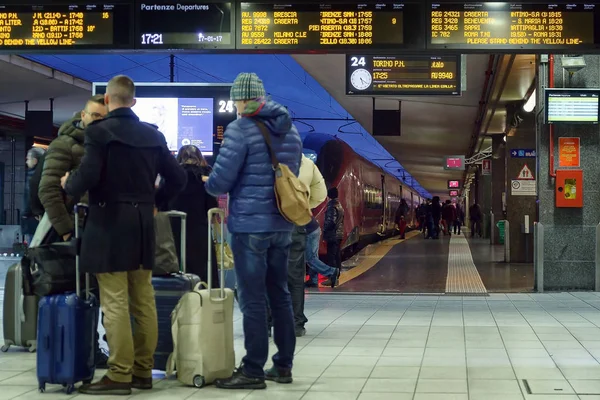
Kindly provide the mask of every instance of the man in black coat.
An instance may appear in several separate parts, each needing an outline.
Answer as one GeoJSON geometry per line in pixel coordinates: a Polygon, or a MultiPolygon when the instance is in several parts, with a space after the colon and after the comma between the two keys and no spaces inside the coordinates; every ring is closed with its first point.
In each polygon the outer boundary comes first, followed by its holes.
{"type": "Polygon", "coordinates": [[[104,395],[130,395],[131,388],[152,389],[152,371],[158,334],[156,305],[151,281],[155,255],[154,204],[164,202],[166,199],[155,199],[155,183],[158,173],[164,178],[166,189],[160,193],[174,197],[185,185],[187,177],[168,149],[164,136],[152,126],[141,122],[131,109],[135,102],[135,85],[127,76],[117,76],[108,83],[105,98],[109,113],[104,120],[90,124],[85,133],[85,153],[79,169],[63,178],[62,182],[66,192],[75,198],[89,192],[89,213],[82,240],[81,255],[82,272],[96,274],[99,285],[101,301],[110,354],[107,374],[97,383],[82,385],[80,393],[104,395]],[[130,310],[136,321],[135,336],[131,336],[130,310]]]}

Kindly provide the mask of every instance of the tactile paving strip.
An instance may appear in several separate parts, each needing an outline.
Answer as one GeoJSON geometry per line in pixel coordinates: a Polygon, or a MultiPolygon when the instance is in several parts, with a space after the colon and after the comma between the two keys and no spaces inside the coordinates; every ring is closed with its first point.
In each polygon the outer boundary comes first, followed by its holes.
{"type": "Polygon", "coordinates": [[[475,294],[487,294],[487,290],[484,285],[474,263],[467,239],[461,235],[453,235],[450,240],[448,264],[448,272],[446,286],[446,293],[475,294]]]}

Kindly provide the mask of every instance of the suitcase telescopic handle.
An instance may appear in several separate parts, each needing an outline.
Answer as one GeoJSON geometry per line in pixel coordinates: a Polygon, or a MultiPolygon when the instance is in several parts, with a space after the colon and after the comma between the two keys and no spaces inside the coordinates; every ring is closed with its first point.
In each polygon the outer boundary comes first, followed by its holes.
{"type": "MultiPolygon", "coordinates": [[[[89,211],[89,206],[83,203],[79,203],[74,207],[75,219],[75,230],[76,252],[76,295],[81,298],[80,271],[80,261],[81,239],[81,233],[79,225],[80,211],[83,211],[86,216],[89,211]]],[[[89,274],[86,273],[85,280],[85,288],[86,300],[89,300],[90,294],[90,287],[89,274]]]]}
{"type": "Polygon", "coordinates": [[[212,294],[212,251],[213,247],[212,234],[212,222],[215,216],[220,216],[220,241],[221,241],[219,250],[221,254],[220,279],[220,298],[221,300],[225,299],[225,270],[224,266],[225,258],[225,240],[224,231],[225,211],[219,208],[213,208],[208,211],[208,258],[207,267],[208,271],[207,275],[208,279],[208,286],[209,294],[212,294]]]}
{"type": "Polygon", "coordinates": [[[169,218],[180,218],[181,220],[180,248],[180,272],[186,273],[187,265],[187,246],[186,242],[187,238],[187,213],[179,211],[169,211],[166,213],[169,218]]]}

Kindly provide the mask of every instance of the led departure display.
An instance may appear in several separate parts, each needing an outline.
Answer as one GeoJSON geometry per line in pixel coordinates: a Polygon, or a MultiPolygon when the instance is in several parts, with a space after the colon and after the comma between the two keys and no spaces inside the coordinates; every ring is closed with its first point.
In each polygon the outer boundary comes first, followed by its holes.
{"type": "Polygon", "coordinates": [[[306,2],[273,4],[269,3],[250,3],[244,2],[240,4],[237,49],[277,49],[291,51],[302,49],[325,50],[365,48],[389,49],[393,48],[424,47],[424,40],[420,32],[424,31],[420,16],[421,7],[418,2],[411,3],[397,2],[362,3],[322,3],[306,2]]]}
{"type": "Polygon", "coordinates": [[[0,50],[46,49],[50,50],[74,48],[79,49],[99,49],[128,48],[132,47],[131,38],[131,29],[132,25],[131,6],[127,3],[105,3],[67,4],[59,5],[50,3],[57,3],[48,1],[34,4],[21,3],[9,4],[0,4],[0,50]]]}
{"type": "Polygon", "coordinates": [[[432,95],[460,95],[460,56],[399,56],[346,55],[346,93],[350,95],[417,95],[421,94],[432,95]]]}
{"type": "Polygon", "coordinates": [[[166,48],[175,49],[231,49],[235,47],[235,15],[232,2],[214,1],[204,1],[200,3],[195,0],[174,1],[170,0],[163,0],[150,3],[137,3],[136,47],[144,49],[162,49],[166,48]]]}
{"type": "Polygon", "coordinates": [[[600,21],[600,5],[593,2],[581,3],[485,2],[452,2],[446,3],[435,2],[431,4],[430,17],[429,48],[468,49],[544,49],[593,47],[595,43],[599,43],[600,21]]]}

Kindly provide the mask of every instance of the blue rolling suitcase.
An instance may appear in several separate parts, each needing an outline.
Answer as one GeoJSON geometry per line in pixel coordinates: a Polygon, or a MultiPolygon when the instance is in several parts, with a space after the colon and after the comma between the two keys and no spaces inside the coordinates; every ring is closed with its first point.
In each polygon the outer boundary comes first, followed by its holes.
{"type": "MultiPolygon", "coordinates": [[[[79,260],[79,242],[76,258],[76,292],[43,297],[39,302],[38,325],[37,374],[40,392],[44,392],[46,384],[61,384],[66,387],[67,394],[72,393],[76,383],[81,382],[88,383],[92,381],[95,371],[94,351],[99,314],[98,300],[89,292],[89,277],[86,273],[85,298],[81,296],[79,260]]],[[[82,205],[78,205],[75,209],[75,231],[76,242],[80,241],[78,212],[88,209],[82,205]]]]}
{"type": "MultiPolygon", "coordinates": [[[[171,314],[177,305],[183,295],[193,290],[198,283],[200,283],[200,278],[196,275],[185,273],[186,267],[186,225],[187,217],[186,213],[176,211],[172,211],[167,213],[170,218],[181,218],[181,246],[180,273],[172,274],[168,276],[153,277],[152,281],[155,293],[158,322],[158,343],[154,358],[154,369],[159,370],[166,371],[168,358],[173,351],[173,343],[171,327],[171,314]]],[[[135,329],[135,324],[133,323],[133,329],[135,329]]]]}

